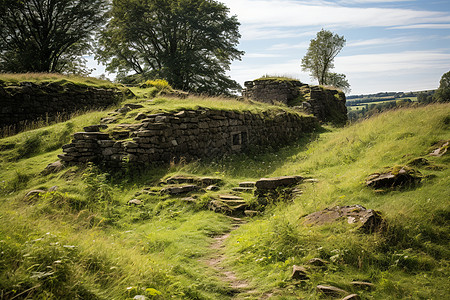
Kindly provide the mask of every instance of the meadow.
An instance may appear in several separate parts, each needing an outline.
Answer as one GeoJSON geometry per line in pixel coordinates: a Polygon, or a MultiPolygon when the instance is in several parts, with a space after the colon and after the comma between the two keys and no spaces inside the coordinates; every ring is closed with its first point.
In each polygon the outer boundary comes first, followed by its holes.
{"type": "MultiPolygon", "coordinates": [[[[44,167],[56,160],[62,146],[70,141],[71,135],[88,125],[97,124],[108,112],[89,112],[75,117],[70,120],[0,139],[0,299],[305,299],[324,298],[315,288],[319,284],[332,285],[359,294],[362,299],[445,299],[449,292],[449,183],[448,154],[441,157],[428,156],[437,142],[450,139],[450,104],[435,104],[425,106],[392,110],[342,128],[324,125],[321,131],[300,137],[297,143],[287,147],[219,158],[115,173],[91,164],[67,167],[57,173],[43,174],[44,167]],[[160,181],[177,174],[212,176],[222,179],[221,192],[229,192],[239,181],[255,181],[262,177],[298,175],[316,180],[299,185],[303,193],[290,200],[279,199],[258,216],[244,218],[245,223],[235,229],[231,218],[209,210],[207,204],[218,193],[210,191],[194,193],[197,203],[187,203],[180,197],[160,194],[160,181]],[[387,225],[384,231],[366,235],[343,223],[320,226],[306,226],[302,224],[302,216],[332,206],[359,204],[381,212],[387,225]],[[369,174],[397,165],[406,165],[419,156],[428,159],[428,165],[415,166],[424,177],[418,187],[377,192],[365,186],[364,181],[369,174]],[[205,262],[219,250],[224,256],[223,270],[233,272],[239,279],[248,283],[248,288],[236,290],[205,262]],[[312,257],[328,261],[327,268],[314,270],[306,281],[291,280],[292,265],[303,265],[312,257]],[[360,290],[351,285],[351,281],[367,281],[376,285],[374,290],[360,290]],[[231,231],[220,250],[211,248],[215,238],[231,231]],[[144,203],[140,206],[131,206],[126,203],[135,197],[144,203]],[[56,191],[27,194],[31,190],[47,191],[56,185],[56,191]]],[[[144,109],[153,112],[199,108],[250,110],[257,113],[266,106],[249,102],[201,97],[182,99],[161,95],[154,97],[151,86],[135,91],[139,98],[126,100],[130,103],[142,103],[144,109]]],[[[130,114],[118,122],[125,123],[133,119],[130,114]]],[[[251,195],[245,195],[247,201],[254,201],[251,195]]]]}

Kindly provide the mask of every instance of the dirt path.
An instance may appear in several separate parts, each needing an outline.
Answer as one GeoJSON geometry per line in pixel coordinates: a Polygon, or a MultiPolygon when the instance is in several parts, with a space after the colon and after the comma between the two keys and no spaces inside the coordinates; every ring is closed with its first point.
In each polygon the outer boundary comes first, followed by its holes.
{"type": "Polygon", "coordinates": [[[224,251],[224,243],[227,238],[229,238],[231,232],[235,230],[245,223],[245,221],[239,218],[232,218],[233,222],[233,226],[231,231],[219,236],[215,237],[213,242],[210,247],[213,251],[211,255],[205,259],[205,263],[217,272],[217,277],[224,282],[228,283],[228,284],[232,291],[235,299],[239,294],[245,293],[246,294],[252,294],[253,290],[250,289],[249,284],[245,280],[241,280],[237,278],[236,274],[224,265],[225,256],[224,251]]]}

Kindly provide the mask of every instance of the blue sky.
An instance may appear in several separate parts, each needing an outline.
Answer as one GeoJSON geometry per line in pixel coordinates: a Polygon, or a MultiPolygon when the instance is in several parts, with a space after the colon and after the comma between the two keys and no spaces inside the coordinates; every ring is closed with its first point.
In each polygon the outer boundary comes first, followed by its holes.
{"type": "MultiPolygon", "coordinates": [[[[242,37],[238,48],[246,52],[241,61],[233,61],[229,75],[242,85],[245,81],[254,79],[266,74],[273,75],[288,75],[299,79],[303,82],[315,84],[308,73],[302,72],[300,65],[311,39],[323,28],[344,36],[347,42],[345,47],[336,58],[334,72],[346,74],[352,89],[351,94],[364,94],[385,91],[414,91],[437,88],[442,74],[450,70],[450,0],[444,0],[339,0],[333,1],[311,0],[221,0],[238,19],[241,24],[240,30],[242,37]]],[[[92,74],[101,74],[102,67],[92,74]]]]}

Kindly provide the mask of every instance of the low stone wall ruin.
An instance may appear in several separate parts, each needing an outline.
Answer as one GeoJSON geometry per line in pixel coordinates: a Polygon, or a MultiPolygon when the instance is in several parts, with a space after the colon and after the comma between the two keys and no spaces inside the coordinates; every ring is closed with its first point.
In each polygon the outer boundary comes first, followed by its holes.
{"type": "Polygon", "coordinates": [[[45,83],[37,84],[29,82],[22,82],[17,85],[0,86],[0,128],[10,127],[10,132],[18,132],[31,123],[41,120],[51,122],[68,118],[73,113],[80,110],[99,109],[105,108],[114,104],[123,98],[122,92],[117,89],[108,89],[84,86],[68,83],[63,85],[56,83],[45,83]]]}
{"type": "Polygon", "coordinates": [[[222,157],[227,154],[246,152],[255,148],[279,147],[297,140],[302,134],[313,131],[319,124],[315,117],[285,112],[266,111],[260,114],[254,114],[248,111],[240,112],[204,109],[194,110],[185,110],[173,113],[164,113],[149,115],[138,124],[126,125],[118,125],[122,130],[108,133],[98,131],[103,126],[92,126],[84,129],[91,132],[83,132],[75,133],[71,143],[63,147],[64,154],[58,156],[64,163],[98,162],[110,167],[121,167],[125,161],[140,166],[152,164],[163,164],[172,161],[222,157]]]}
{"type": "Polygon", "coordinates": [[[344,93],[334,89],[330,89],[319,86],[310,86],[299,81],[295,80],[273,79],[268,78],[244,82],[245,88],[242,93],[243,97],[257,101],[274,104],[282,103],[283,105],[293,106],[315,116],[322,122],[330,122],[339,125],[345,124],[348,120],[347,115],[347,109],[345,105],[346,99],[344,93]]]}

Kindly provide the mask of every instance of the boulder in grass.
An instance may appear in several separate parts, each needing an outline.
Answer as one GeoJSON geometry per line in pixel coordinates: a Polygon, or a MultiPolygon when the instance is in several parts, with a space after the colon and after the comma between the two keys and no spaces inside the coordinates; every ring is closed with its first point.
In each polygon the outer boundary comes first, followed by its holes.
{"type": "Polygon", "coordinates": [[[327,296],[334,297],[341,297],[347,294],[348,294],[348,292],[339,288],[333,286],[319,285],[315,288],[319,291],[327,296]]]}
{"type": "Polygon", "coordinates": [[[293,265],[293,271],[291,277],[292,279],[301,280],[306,280],[310,277],[308,277],[308,273],[305,267],[301,266],[293,265]]]}
{"type": "Polygon", "coordinates": [[[327,208],[321,211],[315,212],[304,217],[303,223],[306,225],[319,225],[330,224],[345,219],[350,224],[357,224],[359,229],[360,230],[365,233],[369,233],[380,230],[384,222],[379,212],[371,209],[367,209],[360,205],[354,205],[350,206],[336,206],[331,208],[327,208]]]}
{"type": "Polygon", "coordinates": [[[195,185],[183,185],[179,186],[172,186],[161,189],[161,194],[177,195],[182,194],[193,192],[199,190],[199,187],[195,185]]]}
{"type": "Polygon", "coordinates": [[[428,154],[431,156],[440,157],[447,153],[449,146],[450,141],[442,140],[432,147],[435,149],[430,153],[428,154]]]}
{"type": "Polygon", "coordinates": [[[131,206],[131,205],[135,206],[139,206],[142,205],[142,201],[138,199],[131,199],[133,200],[129,200],[127,204],[131,206]]]}
{"type": "Polygon", "coordinates": [[[280,187],[288,187],[293,186],[297,184],[303,180],[303,177],[299,176],[281,176],[283,177],[266,178],[262,178],[255,183],[256,188],[259,190],[272,190],[276,189],[280,187]]]}
{"type": "Polygon", "coordinates": [[[381,173],[375,173],[370,175],[366,180],[366,185],[375,189],[392,188],[399,188],[415,186],[417,184],[421,182],[422,176],[420,172],[411,168],[404,166],[396,166],[389,169],[385,172],[381,173]]]}

